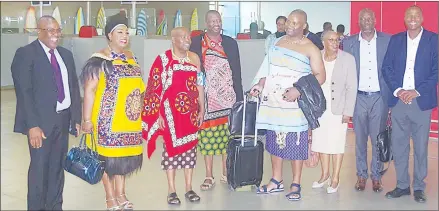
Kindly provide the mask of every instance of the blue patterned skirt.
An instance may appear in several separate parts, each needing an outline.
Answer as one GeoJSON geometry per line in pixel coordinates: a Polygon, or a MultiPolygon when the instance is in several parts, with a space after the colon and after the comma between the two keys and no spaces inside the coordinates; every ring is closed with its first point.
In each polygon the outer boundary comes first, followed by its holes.
{"type": "Polygon", "coordinates": [[[278,133],[274,131],[267,130],[266,135],[266,149],[270,154],[281,158],[287,160],[308,160],[308,131],[304,131],[299,133],[294,132],[282,133],[278,133]]]}

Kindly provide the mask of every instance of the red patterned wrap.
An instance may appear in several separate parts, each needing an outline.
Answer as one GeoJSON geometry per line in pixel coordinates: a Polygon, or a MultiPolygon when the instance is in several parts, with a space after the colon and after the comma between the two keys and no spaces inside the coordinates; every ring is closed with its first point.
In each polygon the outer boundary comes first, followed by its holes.
{"type": "Polygon", "coordinates": [[[198,130],[197,119],[199,106],[198,105],[197,72],[198,68],[194,65],[186,62],[182,63],[173,59],[171,49],[156,58],[151,68],[145,94],[144,107],[142,113],[142,135],[147,144],[147,150],[148,158],[150,158],[156,148],[156,139],[162,134],[167,153],[171,157],[181,154],[195,147],[198,143],[198,130]],[[165,125],[164,130],[160,130],[158,122],[159,114],[163,117],[165,125]]]}

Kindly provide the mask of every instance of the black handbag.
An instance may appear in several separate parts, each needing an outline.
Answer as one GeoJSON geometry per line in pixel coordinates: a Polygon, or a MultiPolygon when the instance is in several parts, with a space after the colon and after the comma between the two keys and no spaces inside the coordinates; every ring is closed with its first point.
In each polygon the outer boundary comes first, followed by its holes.
{"type": "Polygon", "coordinates": [[[382,162],[388,162],[392,160],[391,145],[391,132],[392,130],[390,126],[388,126],[385,130],[378,134],[377,139],[377,145],[379,160],[382,162]]]}
{"type": "Polygon", "coordinates": [[[383,176],[388,169],[390,165],[390,161],[393,160],[393,157],[391,149],[391,135],[392,131],[390,114],[389,113],[386,129],[378,134],[377,139],[377,150],[378,158],[377,162],[381,162],[384,163],[389,162],[389,163],[388,167],[380,172],[381,176],[382,174],[383,176]]]}
{"type": "MultiPolygon", "coordinates": [[[[249,91],[243,94],[246,95],[245,100],[236,102],[232,107],[229,115],[228,122],[230,134],[232,136],[239,136],[242,134],[242,130],[244,130],[244,136],[251,136],[255,135],[256,119],[259,103],[252,101],[253,97],[249,96],[249,91]],[[244,127],[243,125],[243,116],[245,119],[244,127]],[[246,108],[244,113],[244,103],[246,108]]],[[[265,135],[265,130],[258,130],[258,135],[265,135]]]]}
{"type": "Polygon", "coordinates": [[[66,157],[64,165],[64,170],[74,175],[91,184],[96,184],[101,181],[104,171],[104,162],[99,160],[98,154],[96,150],[96,146],[94,140],[93,133],[89,134],[83,134],[80,140],[80,143],[78,147],[74,147],[70,149],[66,157]],[[86,135],[91,135],[91,149],[87,148],[86,143],[86,135]]]}

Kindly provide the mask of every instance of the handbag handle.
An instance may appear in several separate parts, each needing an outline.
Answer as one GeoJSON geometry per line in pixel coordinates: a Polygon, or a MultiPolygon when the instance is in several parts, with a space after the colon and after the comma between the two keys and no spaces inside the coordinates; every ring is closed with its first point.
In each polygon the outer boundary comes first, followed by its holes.
{"type": "MultiPolygon", "coordinates": [[[[247,98],[248,98],[250,91],[248,91],[244,93],[243,108],[243,116],[241,132],[241,146],[244,146],[245,132],[245,123],[247,98]]],[[[257,144],[257,131],[256,122],[255,120],[255,125],[254,142],[254,146],[258,145],[257,144]]],[[[257,102],[256,100],[257,105],[256,110],[256,118],[259,111],[259,97],[257,97],[257,102]]]]}
{"type": "MultiPolygon", "coordinates": [[[[81,136],[81,137],[79,145],[80,148],[85,147],[83,148],[87,148],[86,143],[86,136],[89,134],[85,133],[81,136]]],[[[94,140],[94,136],[93,132],[90,133],[91,139],[90,138],[91,142],[91,149],[92,151],[97,153],[97,147],[94,140]]]]}
{"type": "Polygon", "coordinates": [[[387,115],[388,115],[386,122],[386,127],[387,129],[391,128],[392,122],[391,113],[390,109],[387,115]]]}

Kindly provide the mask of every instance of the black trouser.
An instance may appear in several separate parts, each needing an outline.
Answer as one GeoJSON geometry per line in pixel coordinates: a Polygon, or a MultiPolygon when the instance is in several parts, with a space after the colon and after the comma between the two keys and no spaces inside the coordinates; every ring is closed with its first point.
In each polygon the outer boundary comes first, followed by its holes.
{"type": "Polygon", "coordinates": [[[31,160],[28,173],[28,197],[27,195],[28,210],[62,210],[64,181],[64,172],[63,168],[64,162],[68,149],[69,127],[69,122],[70,118],[69,109],[65,109],[56,115],[55,125],[51,133],[52,134],[45,134],[47,138],[42,140],[42,148],[33,148],[28,140],[31,160]]]}

